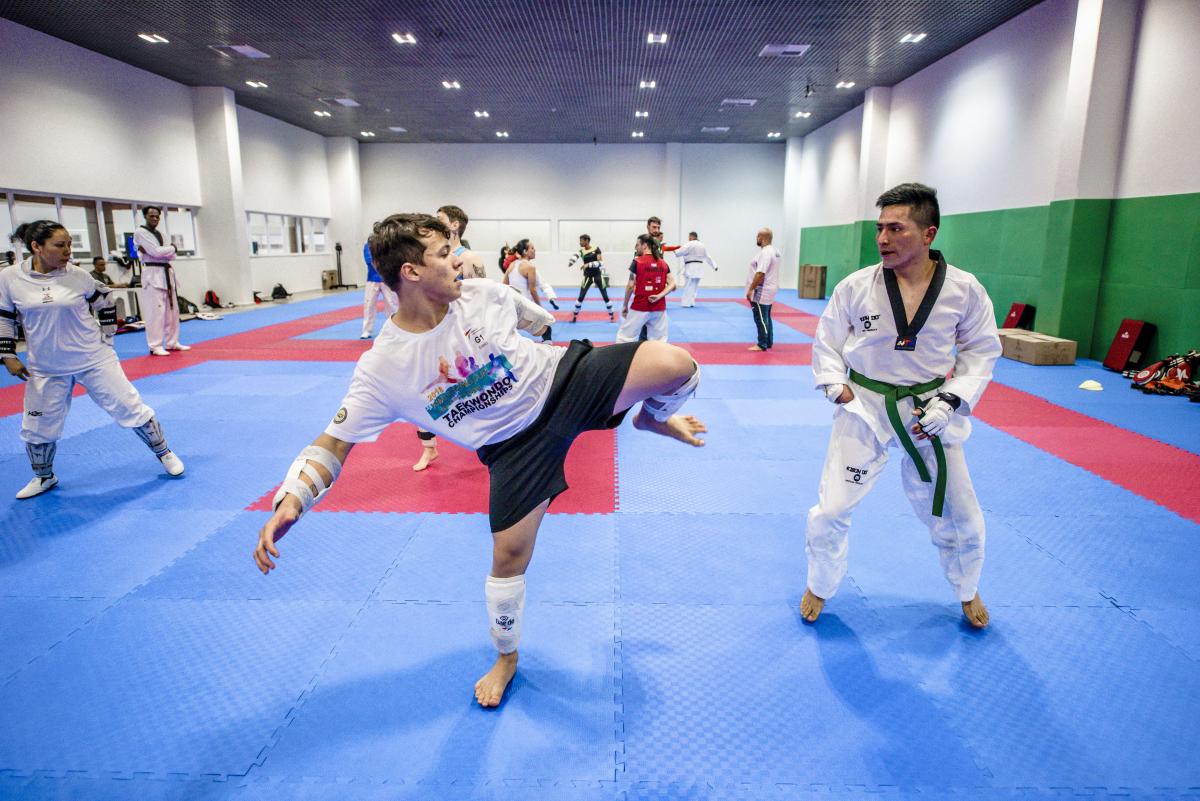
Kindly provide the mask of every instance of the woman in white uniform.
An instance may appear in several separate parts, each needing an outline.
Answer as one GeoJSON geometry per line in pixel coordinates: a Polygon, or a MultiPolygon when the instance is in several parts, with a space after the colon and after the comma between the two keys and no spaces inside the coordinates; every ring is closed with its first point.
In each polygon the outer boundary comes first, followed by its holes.
{"type": "Polygon", "coordinates": [[[70,263],[72,237],[63,226],[53,221],[44,220],[23,225],[18,230],[31,257],[0,272],[0,357],[10,374],[26,382],[20,438],[25,442],[34,476],[15,496],[19,499],[34,497],[58,485],[53,469],[54,454],[70,407],[74,384],[81,383],[95,402],[125,428],[131,428],[148,445],[171,476],[183,475],[184,464],[168,447],[153,410],[145,404],[124,373],[110,340],[115,329],[115,309],[107,288],[86,271],[70,263]],[[16,323],[19,319],[26,334],[28,366],[16,356],[16,323]]]}

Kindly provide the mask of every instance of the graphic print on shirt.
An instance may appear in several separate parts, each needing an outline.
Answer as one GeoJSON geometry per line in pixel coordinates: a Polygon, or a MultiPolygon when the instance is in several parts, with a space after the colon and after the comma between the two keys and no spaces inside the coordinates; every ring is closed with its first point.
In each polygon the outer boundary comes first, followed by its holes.
{"type": "MultiPolygon", "coordinates": [[[[490,407],[510,392],[518,380],[506,356],[489,353],[487,362],[480,366],[472,355],[456,354],[453,360],[453,376],[450,361],[444,357],[438,357],[437,376],[423,390],[429,403],[425,409],[432,419],[441,419],[451,428],[474,412],[490,407]]],[[[486,344],[481,328],[468,328],[462,333],[477,346],[486,344]]]]}
{"type": "Polygon", "coordinates": [[[881,315],[877,314],[872,315],[863,315],[859,317],[859,321],[861,324],[863,334],[871,333],[878,330],[878,321],[881,315]]]}

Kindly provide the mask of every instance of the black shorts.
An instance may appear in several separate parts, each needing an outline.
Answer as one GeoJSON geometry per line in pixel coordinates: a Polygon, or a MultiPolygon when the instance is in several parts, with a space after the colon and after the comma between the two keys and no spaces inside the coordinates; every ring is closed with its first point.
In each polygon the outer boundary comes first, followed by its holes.
{"type": "Polygon", "coordinates": [[[489,511],[491,530],[495,533],[513,526],[546,499],[553,499],[568,488],[564,471],[565,458],[574,439],[584,431],[616,428],[622,421],[626,412],[613,415],[613,408],[622,390],[639,342],[621,343],[598,348],[586,340],[572,340],[558,365],[542,412],[530,426],[509,439],[479,448],[477,454],[481,462],[488,467],[490,476],[489,511]]]}

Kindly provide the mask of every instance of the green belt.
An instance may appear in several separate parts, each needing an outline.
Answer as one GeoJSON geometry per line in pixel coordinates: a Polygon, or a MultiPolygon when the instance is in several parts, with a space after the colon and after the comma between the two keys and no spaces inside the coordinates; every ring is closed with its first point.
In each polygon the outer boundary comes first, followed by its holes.
{"type": "MultiPolygon", "coordinates": [[[[851,369],[850,378],[854,383],[884,396],[887,415],[901,445],[914,463],[923,482],[930,483],[932,479],[925,463],[901,419],[897,404],[900,399],[909,398],[919,401],[919,395],[932,391],[944,384],[946,378],[938,378],[925,383],[906,387],[893,385],[869,378],[851,369]]],[[[930,437],[936,458],[937,472],[932,511],[933,516],[941,518],[946,494],[946,462],[944,448],[938,437],[930,437]]]]}

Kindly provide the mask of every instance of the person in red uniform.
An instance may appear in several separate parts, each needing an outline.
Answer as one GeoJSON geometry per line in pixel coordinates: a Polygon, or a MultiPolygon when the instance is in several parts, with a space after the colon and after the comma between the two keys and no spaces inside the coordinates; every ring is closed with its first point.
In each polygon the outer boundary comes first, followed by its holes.
{"type": "Polygon", "coordinates": [[[630,277],[626,287],[622,322],[617,334],[616,342],[629,342],[637,340],[639,333],[645,325],[648,340],[668,341],[668,323],[665,298],[676,286],[667,264],[662,258],[661,245],[652,235],[639,236],[636,246],[637,255],[630,267],[630,277]]]}

